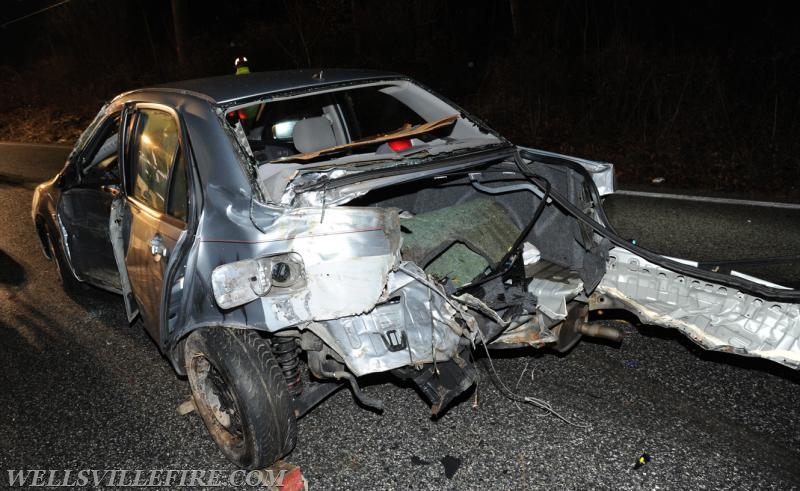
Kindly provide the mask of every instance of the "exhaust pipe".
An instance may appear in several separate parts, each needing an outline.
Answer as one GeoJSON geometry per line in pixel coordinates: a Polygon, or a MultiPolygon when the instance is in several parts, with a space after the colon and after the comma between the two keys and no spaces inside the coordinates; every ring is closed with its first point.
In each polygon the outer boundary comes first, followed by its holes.
{"type": "Polygon", "coordinates": [[[616,342],[621,342],[623,338],[623,334],[622,331],[614,327],[603,325],[596,323],[584,323],[579,326],[579,332],[584,335],[591,337],[594,337],[606,339],[616,342]]]}

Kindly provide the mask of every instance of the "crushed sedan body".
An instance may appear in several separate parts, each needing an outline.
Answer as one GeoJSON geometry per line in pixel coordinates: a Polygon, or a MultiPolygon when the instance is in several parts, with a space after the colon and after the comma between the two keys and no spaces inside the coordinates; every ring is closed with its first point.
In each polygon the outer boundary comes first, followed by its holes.
{"type": "Polygon", "coordinates": [[[612,165],[515,146],[461,109],[404,76],[374,71],[333,70],[276,72],[194,80],[128,92],[110,101],[80,138],[62,171],[35,191],[32,216],[46,255],[54,261],[66,289],[84,282],[122,294],[129,321],[139,319],[178,373],[188,376],[195,407],[224,454],[240,467],[261,468],[289,453],[296,443],[296,420],[338,388],[349,387],[359,402],[379,409],[383,405],[359,388],[359,377],[381,372],[413,382],[428,400],[435,415],[476,382],[475,353],[480,350],[531,347],[568,351],[583,335],[621,339],[616,329],[589,321],[590,310],[626,309],[647,323],[677,329],[707,349],[765,358],[796,368],[800,365],[800,292],[734,272],[726,274],[699,269],[696,263],[657,255],[619,238],[604,215],[601,197],[615,191],[612,165]]]}

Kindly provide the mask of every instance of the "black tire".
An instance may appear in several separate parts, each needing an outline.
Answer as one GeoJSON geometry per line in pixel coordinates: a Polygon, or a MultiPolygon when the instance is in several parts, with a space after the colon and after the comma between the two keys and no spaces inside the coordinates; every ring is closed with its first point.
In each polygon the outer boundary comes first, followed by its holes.
{"type": "Polygon", "coordinates": [[[51,227],[45,227],[45,233],[52,260],[55,265],[62,287],[66,293],[71,294],[78,293],[85,290],[86,286],[75,277],[66,260],[64,251],[61,246],[61,242],[54,233],[51,227]]]}
{"type": "Polygon", "coordinates": [[[297,430],[292,399],[279,366],[273,357],[269,343],[253,331],[220,327],[196,330],[187,338],[184,355],[186,369],[196,408],[215,442],[229,460],[241,468],[250,469],[264,469],[291,451],[296,444],[297,430]]]}

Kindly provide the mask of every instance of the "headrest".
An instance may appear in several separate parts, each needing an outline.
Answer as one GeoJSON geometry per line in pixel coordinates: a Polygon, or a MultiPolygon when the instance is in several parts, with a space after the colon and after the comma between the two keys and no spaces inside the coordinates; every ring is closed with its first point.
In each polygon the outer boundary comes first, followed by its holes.
{"type": "Polygon", "coordinates": [[[337,145],[331,122],[323,116],[304,119],[297,122],[294,127],[292,136],[294,145],[298,151],[303,153],[312,152],[337,145]]]}

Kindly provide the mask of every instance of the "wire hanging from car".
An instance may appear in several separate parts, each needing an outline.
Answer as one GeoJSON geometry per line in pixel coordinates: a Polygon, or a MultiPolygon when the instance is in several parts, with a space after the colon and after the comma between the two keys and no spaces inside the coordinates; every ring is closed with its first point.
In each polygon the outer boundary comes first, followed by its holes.
{"type": "Polygon", "coordinates": [[[505,385],[500,378],[495,367],[482,332],[478,329],[487,358],[490,369],[489,373],[493,382],[500,392],[509,399],[516,402],[521,402],[530,404],[540,408],[552,414],[559,419],[572,426],[585,429],[591,426],[585,423],[580,423],[573,421],[553,408],[551,404],[545,400],[533,397],[520,395],[505,385]]]}
{"type": "Polygon", "coordinates": [[[478,328],[477,330],[488,361],[490,369],[489,373],[492,380],[495,385],[500,392],[509,399],[516,402],[522,402],[530,404],[540,408],[552,414],[559,419],[572,426],[580,428],[589,428],[590,425],[573,421],[552,407],[550,403],[542,399],[533,397],[520,395],[506,386],[501,380],[491,357],[487,341],[484,336],[482,331],[478,328]]]}
{"type": "MultiPolygon", "coordinates": [[[[535,397],[525,396],[516,393],[505,385],[500,379],[491,357],[488,347],[488,343],[481,329],[477,328],[476,330],[481,339],[481,343],[485,351],[490,368],[490,376],[501,394],[513,401],[527,403],[540,408],[552,414],[559,419],[570,425],[581,428],[588,428],[589,424],[578,423],[573,421],[556,410],[552,406],[549,402],[535,397]]],[[[435,287],[430,281],[411,270],[400,265],[396,268],[407,274],[441,297],[457,311],[463,310],[453,303],[458,302],[470,307],[477,308],[470,303],[465,302],[457,298],[448,296],[435,287]]]]}
{"type": "Polygon", "coordinates": [[[546,205],[550,202],[551,186],[550,182],[543,177],[538,176],[543,182],[538,182],[531,178],[534,176],[525,169],[518,152],[515,155],[515,163],[523,176],[535,186],[543,189],[541,200],[536,208],[532,217],[526,226],[521,232],[513,244],[489,274],[470,283],[467,287],[474,287],[492,280],[500,276],[509,270],[513,263],[509,260],[517,253],[521,244],[530,233],[542,214],[546,205]]]}

